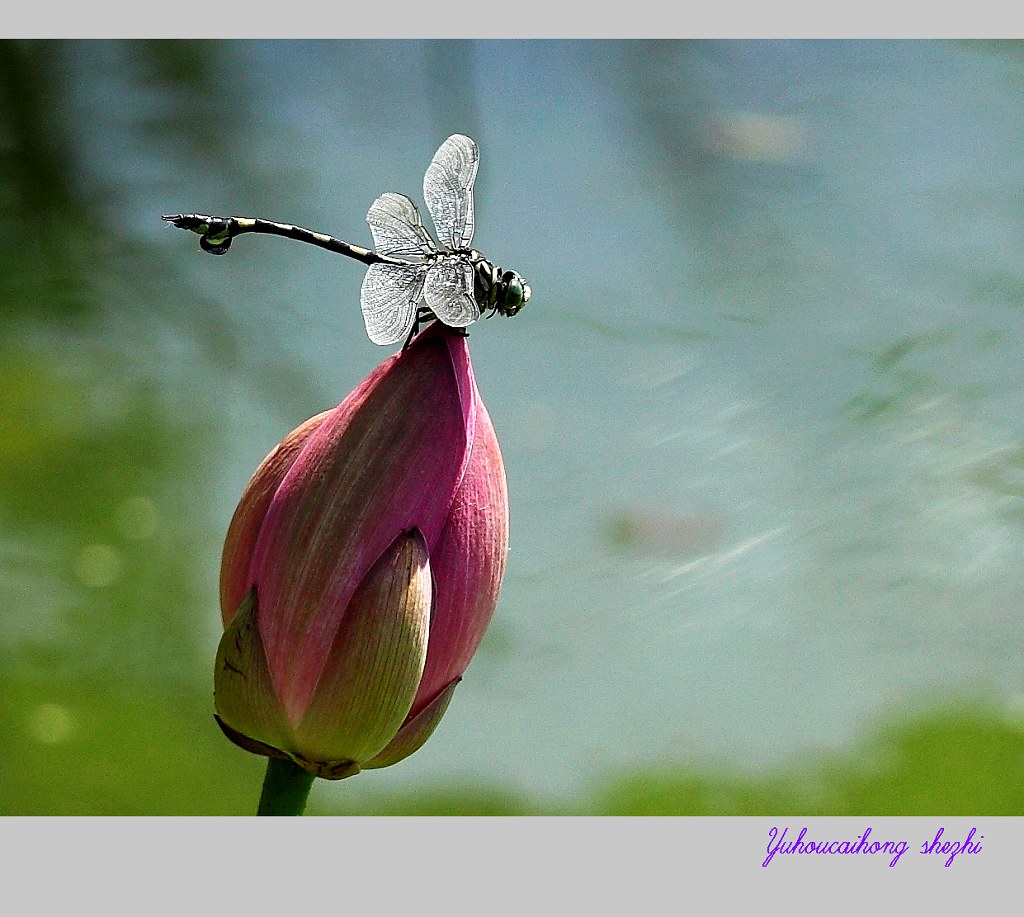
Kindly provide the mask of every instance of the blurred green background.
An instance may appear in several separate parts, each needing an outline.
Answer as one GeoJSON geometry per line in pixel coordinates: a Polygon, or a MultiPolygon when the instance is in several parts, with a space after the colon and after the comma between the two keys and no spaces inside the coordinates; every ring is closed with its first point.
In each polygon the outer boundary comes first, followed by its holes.
{"type": "Polygon", "coordinates": [[[492,626],[437,734],[401,765],[312,789],[310,814],[1024,814],[1024,360],[1024,45],[1012,42],[0,42],[0,48],[0,812],[7,814],[246,814],[255,810],[264,763],[227,743],[212,720],[211,665],[220,629],[216,587],[221,541],[240,491],[262,457],[297,423],[338,401],[389,352],[367,342],[358,309],[363,266],[287,240],[248,237],[216,260],[159,218],[182,210],[267,217],[370,243],[364,213],[382,191],[402,191],[420,202],[423,171],[440,142],[460,130],[480,143],[476,247],[529,279],[535,296],[523,314],[472,329],[474,369],[506,455],[513,542],[505,585],[492,626]]]}

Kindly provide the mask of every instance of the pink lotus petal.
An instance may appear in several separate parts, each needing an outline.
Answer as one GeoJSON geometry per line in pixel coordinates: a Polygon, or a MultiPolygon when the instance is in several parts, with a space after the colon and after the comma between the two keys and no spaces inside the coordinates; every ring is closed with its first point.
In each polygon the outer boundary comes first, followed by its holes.
{"type": "Polygon", "coordinates": [[[226,628],[229,624],[252,584],[249,570],[252,553],[270,503],[281,482],[308,439],[330,412],[324,412],[308,420],[293,431],[264,459],[247,485],[229,526],[222,555],[220,590],[222,617],[226,628]]]}
{"type": "Polygon", "coordinates": [[[430,548],[437,540],[445,522],[471,446],[474,386],[466,386],[465,367],[457,357],[466,350],[461,340],[451,347],[445,336],[424,334],[412,347],[386,362],[321,422],[309,437],[272,498],[254,550],[249,576],[258,586],[262,612],[260,622],[271,673],[291,722],[298,723],[309,703],[351,595],[366,572],[400,531],[419,528],[430,548]]]}
{"type": "Polygon", "coordinates": [[[217,652],[214,680],[214,693],[217,721],[233,741],[254,752],[256,748],[241,742],[233,733],[264,746],[286,752],[296,751],[291,740],[292,732],[272,684],[258,625],[258,600],[253,590],[240,604],[234,617],[222,636],[217,652]]]}
{"type": "Polygon", "coordinates": [[[387,767],[399,762],[419,749],[433,733],[447,709],[455,689],[462,679],[456,678],[417,713],[409,717],[386,747],[374,757],[361,763],[364,769],[370,769],[387,767]]]}
{"type": "Polygon", "coordinates": [[[296,732],[297,742],[303,756],[311,761],[353,761],[359,765],[378,754],[391,741],[409,712],[421,677],[426,656],[432,589],[426,544],[417,530],[400,534],[375,564],[354,593],[339,627],[314,695],[296,732]]]}
{"type": "Polygon", "coordinates": [[[479,644],[493,612],[504,573],[508,547],[508,498],[503,462],[491,421],[482,401],[477,399],[476,435],[467,469],[454,500],[444,529],[430,556],[436,591],[426,667],[411,715],[415,715],[454,679],[463,674],[479,644]]]}

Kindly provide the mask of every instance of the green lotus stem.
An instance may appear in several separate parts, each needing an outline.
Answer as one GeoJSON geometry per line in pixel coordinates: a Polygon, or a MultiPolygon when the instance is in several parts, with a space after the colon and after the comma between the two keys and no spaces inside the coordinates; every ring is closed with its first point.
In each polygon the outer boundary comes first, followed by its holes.
{"type": "Polygon", "coordinates": [[[302,815],[305,807],[314,776],[290,760],[270,757],[262,789],[257,815],[302,815]]]}

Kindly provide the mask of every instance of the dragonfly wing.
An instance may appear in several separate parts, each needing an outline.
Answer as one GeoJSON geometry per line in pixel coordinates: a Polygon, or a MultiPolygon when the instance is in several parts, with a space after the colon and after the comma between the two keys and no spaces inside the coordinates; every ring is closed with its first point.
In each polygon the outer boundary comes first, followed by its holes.
{"type": "Polygon", "coordinates": [[[432,217],[439,240],[450,249],[469,248],[475,229],[473,190],[479,163],[479,149],[473,139],[461,134],[455,134],[448,138],[436,152],[426,172],[424,180],[424,199],[432,217]]]}
{"type": "Polygon", "coordinates": [[[370,207],[366,219],[371,231],[377,253],[397,258],[423,258],[434,253],[437,249],[427,232],[415,204],[407,197],[398,193],[388,192],[377,198],[370,207]]]}
{"type": "Polygon", "coordinates": [[[474,271],[469,261],[463,258],[440,257],[427,269],[423,291],[424,300],[439,320],[451,327],[465,327],[477,320],[481,314],[473,294],[474,284],[474,271]]]}
{"type": "Polygon", "coordinates": [[[408,335],[414,324],[418,305],[422,296],[427,265],[374,264],[369,267],[361,288],[361,308],[368,336],[373,343],[380,345],[392,345],[408,335]]]}

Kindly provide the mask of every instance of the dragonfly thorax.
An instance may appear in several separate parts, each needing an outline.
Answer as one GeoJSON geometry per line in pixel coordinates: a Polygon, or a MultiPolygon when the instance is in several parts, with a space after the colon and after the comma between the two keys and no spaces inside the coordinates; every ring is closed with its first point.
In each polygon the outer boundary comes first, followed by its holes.
{"type": "Polygon", "coordinates": [[[474,296],[482,312],[489,309],[504,316],[514,316],[530,298],[531,292],[529,285],[515,271],[504,271],[486,258],[476,249],[465,251],[474,270],[474,296]]]}

